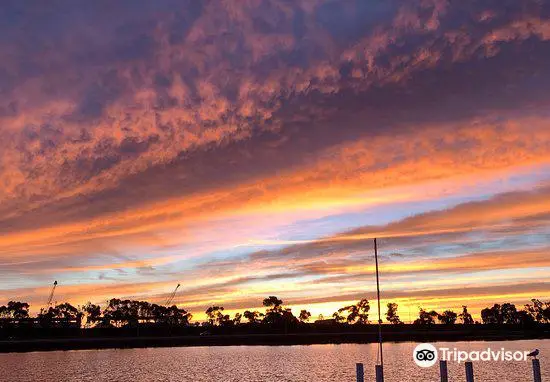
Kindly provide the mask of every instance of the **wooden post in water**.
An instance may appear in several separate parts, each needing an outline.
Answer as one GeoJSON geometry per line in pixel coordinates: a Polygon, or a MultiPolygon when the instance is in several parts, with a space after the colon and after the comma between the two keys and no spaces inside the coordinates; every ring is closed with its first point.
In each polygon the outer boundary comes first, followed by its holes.
{"type": "Polygon", "coordinates": [[[443,360],[440,360],[440,378],[441,382],[448,382],[448,374],[447,361],[443,360]]]}
{"type": "Polygon", "coordinates": [[[471,361],[467,361],[469,362],[465,362],[466,380],[466,382],[474,382],[474,378],[473,365],[471,361]]]}
{"type": "Polygon", "coordinates": [[[364,368],[362,363],[357,363],[356,366],[356,381],[359,382],[364,382],[364,368]]]}
{"type": "Polygon", "coordinates": [[[382,365],[375,365],[376,382],[382,382],[384,381],[383,370],[382,365]]]}
{"type": "Polygon", "coordinates": [[[533,374],[534,378],[534,382],[542,382],[540,364],[539,359],[535,359],[537,358],[533,359],[532,360],[533,374]]]}

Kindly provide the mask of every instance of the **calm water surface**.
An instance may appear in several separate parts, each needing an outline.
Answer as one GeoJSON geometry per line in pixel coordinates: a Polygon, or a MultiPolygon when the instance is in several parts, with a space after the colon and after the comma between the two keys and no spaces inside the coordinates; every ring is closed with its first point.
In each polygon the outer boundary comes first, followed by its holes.
{"type": "MultiPolygon", "coordinates": [[[[366,381],[373,381],[376,353],[376,344],[345,344],[338,345],[194,347],[66,351],[0,354],[0,380],[16,382],[21,381],[47,382],[54,381],[116,381],[147,382],[174,381],[298,381],[302,382],[355,381],[355,362],[365,363],[366,381]]],[[[424,369],[415,365],[412,359],[412,352],[417,343],[384,344],[386,382],[423,381],[438,381],[438,366],[424,369]]],[[[437,347],[456,348],[460,350],[483,350],[489,347],[496,351],[503,347],[507,350],[531,350],[538,347],[541,351],[542,379],[550,381],[550,340],[538,341],[477,342],[437,343],[437,347]]],[[[476,381],[532,381],[531,362],[476,362],[474,366],[476,381]]],[[[450,380],[465,382],[464,366],[449,362],[450,380]]]]}

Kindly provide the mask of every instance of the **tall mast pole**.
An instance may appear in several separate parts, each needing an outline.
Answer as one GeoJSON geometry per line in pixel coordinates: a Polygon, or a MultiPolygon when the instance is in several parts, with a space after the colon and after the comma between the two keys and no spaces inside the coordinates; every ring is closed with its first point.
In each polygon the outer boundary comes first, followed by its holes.
{"type": "Polygon", "coordinates": [[[377,295],[378,309],[378,338],[379,346],[380,360],[380,364],[383,371],[383,355],[382,336],[381,323],[382,325],[381,314],[380,294],[379,279],[378,257],[377,250],[377,240],[378,239],[374,238],[374,250],[375,254],[376,274],[377,295]]]}

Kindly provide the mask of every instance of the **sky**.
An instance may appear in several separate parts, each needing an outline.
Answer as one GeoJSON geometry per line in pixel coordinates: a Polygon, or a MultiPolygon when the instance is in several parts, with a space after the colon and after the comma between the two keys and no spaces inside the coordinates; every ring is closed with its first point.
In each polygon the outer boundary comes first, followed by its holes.
{"type": "Polygon", "coordinates": [[[207,306],[222,305],[230,312],[259,308],[263,298],[275,294],[297,313],[303,308],[329,317],[338,308],[363,298],[375,300],[373,237],[378,237],[383,304],[397,301],[402,320],[415,318],[419,308],[460,310],[466,304],[474,315],[492,303],[512,302],[521,306],[533,298],[550,299],[550,74],[550,0],[406,0],[265,0],[51,1],[4,1],[0,6],[0,305],[10,300],[28,301],[34,313],[45,305],[54,279],[59,282],[54,301],[103,303],[112,297],[141,299],[162,304],[180,282],[175,302],[201,319],[207,306]]]}

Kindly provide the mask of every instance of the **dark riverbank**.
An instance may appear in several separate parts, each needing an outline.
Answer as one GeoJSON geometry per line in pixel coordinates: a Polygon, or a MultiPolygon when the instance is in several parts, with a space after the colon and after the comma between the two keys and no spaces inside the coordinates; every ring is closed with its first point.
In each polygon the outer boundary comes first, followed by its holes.
{"type": "MultiPolygon", "coordinates": [[[[320,344],[361,343],[377,342],[376,326],[367,325],[359,331],[331,332],[285,333],[243,333],[199,335],[192,333],[185,335],[167,335],[161,332],[153,333],[147,330],[140,330],[141,334],[126,331],[117,335],[103,331],[96,331],[92,329],[73,331],[62,337],[45,336],[32,338],[25,336],[0,340],[0,352],[20,352],[88,349],[199,346],[262,345],[297,345],[320,344]]],[[[408,325],[397,327],[384,326],[384,341],[393,342],[482,341],[517,340],[528,339],[550,339],[550,325],[539,325],[529,329],[506,326],[499,327],[480,325],[445,327],[420,328],[408,325]]]]}

